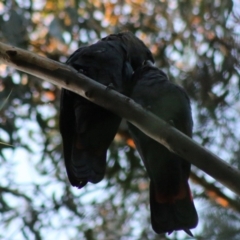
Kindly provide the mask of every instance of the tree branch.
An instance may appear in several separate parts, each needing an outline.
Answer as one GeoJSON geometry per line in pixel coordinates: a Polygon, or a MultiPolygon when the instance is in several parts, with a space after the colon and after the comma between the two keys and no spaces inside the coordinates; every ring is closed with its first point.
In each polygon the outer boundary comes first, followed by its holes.
{"type": "Polygon", "coordinates": [[[18,197],[22,197],[23,198],[30,203],[32,200],[31,198],[24,194],[20,192],[16,189],[11,189],[7,187],[4,187],[0,186],[0,191],[1,195],[3,193],[12,193],[10,194],[14,195],[18,197]]]}
{"type": "Polygon", "coordinates": [[[0,43],[0,61],[17,69],[43,79],[54,84],[72,91],[93,102],[105,108],[126,119],[150,137],[162,144],[171,151],[176,153],[196,166],[236,193],[240,195],[240,172],[209,151],[204,148],[174,128],[151,113],[145,110],[139,105],[129,98],[79,73],[71,67],[37,55],[27,51],[0,43]]]}
{"type": "Polygon", "coordinates": [[[190,177],[192,181],[196,184],[200,184],[203,188],[204,186],[205,198],[210,199],[214,201],[221,206],[227,208],[225,207],[230,208],[236,211],[240,212],[240,204],[238,200],[235,200],[231,198],[222,192],[222,190],[213,183],[209,183],[204,177],[199,177],[195,172],[191,171],[190,177]]]}

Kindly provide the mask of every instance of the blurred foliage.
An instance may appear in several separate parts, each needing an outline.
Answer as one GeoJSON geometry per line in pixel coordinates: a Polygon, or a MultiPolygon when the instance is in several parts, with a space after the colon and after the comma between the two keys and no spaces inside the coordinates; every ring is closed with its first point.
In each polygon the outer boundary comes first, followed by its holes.
{"type": "MultiPolygon", "coordinates": [[[[162,68],[169,76],[171,80],[183,86],[191,97],[194,121],[194,138],[199,142],[235,166],[239,167],[240,137],[239,122],[240,116],[239,93],[240,84],[239,71],[240,43],[239,32],[240,14],[238,1],[202,0],[195,1],[191,0],[134,0],[130,1],[112,0],[42,0],[1,0],[0,5],[0,41],[32,51],[58,61],[65,62],[68,56],[81,45],[90,44],[109,34],[125,30],[132,31],[148,45],[156,59],[156,65],[162,68]]],[[[111,240],[146,239],[187,239],[186,235],[182,232],[159,236],[153,232],[150,225],[148,199],[148,182],[145,171],[134,149],[126,145],[126,128],[122,127],[111,146],[108,156],[108,167],[105,179],[97,185],[88,184],[86,188],[80,190],[72,188],[67,179],[61,151],[61,140],[58,129],[59,88],[34,77],[7,67],[0,64],[0,142],[9,144],[0,144],[0,239],[84,239],[88,240],[101,239],[111,240]]],[[[240,213],[225,199],[229,199],[239,205],[239,198],[206,175],[203,181],[193,181],[193,192],[200,218],[199,226],[193,232],[197,239],[239,239],[239,225],[240,213]],[[216,189],[222,192],[221,199],[216,194],[216,189]]],[[[205,174],[193,167],[193,174],[201,180],[205,174]]]]}

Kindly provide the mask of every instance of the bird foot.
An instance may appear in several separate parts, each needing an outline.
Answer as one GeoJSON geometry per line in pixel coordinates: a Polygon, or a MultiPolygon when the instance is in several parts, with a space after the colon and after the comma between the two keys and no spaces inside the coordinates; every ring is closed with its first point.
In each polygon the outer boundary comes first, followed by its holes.
{"type": "Polygon", "coordinates": [[[107,88],[110,90],[116,90],[116,89],[112,83],[111,83],[107,85],[107,88]]]}
{"type": "Polygon", "coordinates": [[[194,237],[192,233],[189,229],[184,229],[182,230],[186,232],[186,233],[192,237],[194,237]]]}

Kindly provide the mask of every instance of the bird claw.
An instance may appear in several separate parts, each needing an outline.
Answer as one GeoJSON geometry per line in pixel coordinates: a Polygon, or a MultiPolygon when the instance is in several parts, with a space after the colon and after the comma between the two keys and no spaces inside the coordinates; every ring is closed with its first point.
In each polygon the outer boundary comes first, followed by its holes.
{"type": "Polygon", "coordinates": [[[194,236],[190,230],[188,229],[183,229],[183,231],[185,231],[189,236],[194,237],[194,236]]]}
{"type": "Polygon", "coordinates": [[[80,189],[86,185],[88,181],[80,180],[78,184],[77,188],[80,189]]]}
{"type": "Polygon", "coordinates": [[[175,127],[174,121],[173,120],[169,120],[168,123],[173,127],[175,127]]]}
{"type": "Polygon", "coordinates": [[[107,85],[107,89],[116,90],[116,89],[112,83],[111,83],[107,85]]]}
{"type": "Polygon", "coordinates": [[[78,73],[80,73],[84,75],[86,75],[86,71],[83,69],[79,68],[78,71],[78,73]]]}

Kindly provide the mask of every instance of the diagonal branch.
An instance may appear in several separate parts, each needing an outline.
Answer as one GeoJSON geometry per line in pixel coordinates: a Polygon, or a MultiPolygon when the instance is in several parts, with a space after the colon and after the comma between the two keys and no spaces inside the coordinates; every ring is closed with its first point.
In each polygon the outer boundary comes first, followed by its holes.
{"type": "Polygon", "coordinates": [[[99,105],[107,109],[124,118],[140,129],[146,134],[166,147],[190,162],[236,193],[240,195],[240,172],[235,168],[225,162],[221,159],[192,140],[153,114],[145,110],[139,105],[129,98],[79,73],[70,67],[55,61],[39,56],[28,51],[6,45],[7,44],[0,43],[0,61],[17,69],[38,77],[59,86],[70,90],[99,105]]]}
{"type": "Polygon", "coordinates": [[[234,199],[231,198],[222,192],[222,190],[213,183],[210,183],[203,177],[198,176],[195,172],[192,171],[190,175],[191,180],[195,183],[201,185],[203,188],[204,186],[205,197],[214,201],[221,206],[227,208],[225,207],[230,208],[236,211],[240,212],[240,204],[238,200],[234,199]]]}

